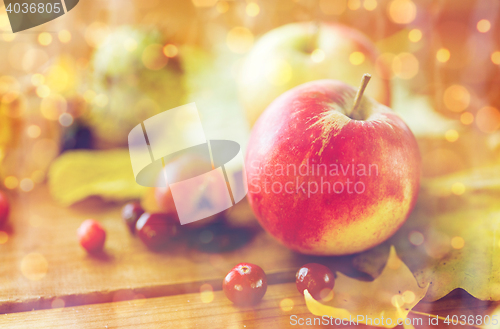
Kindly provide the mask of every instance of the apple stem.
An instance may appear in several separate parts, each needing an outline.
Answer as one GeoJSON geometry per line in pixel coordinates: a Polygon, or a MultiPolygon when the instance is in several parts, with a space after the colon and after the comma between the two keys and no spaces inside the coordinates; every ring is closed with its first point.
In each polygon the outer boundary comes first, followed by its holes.
{"type": "Polygon", "coordinates": [[[320,29],[321,27],[321,22],[317,20],[316,20],[313,25],[312,30],[311,37],[307,46],[307,51],[311,53],[317,48],[318,41],[320,29]]]}
{"type": "Polygon", "coordinates": [[[371,78],[371,74],[364,74],[361,80],[361,85],[356,95],[354,100],[354,104],[351,110],[347,114],[349,117],[351,113],[357,110],[360,105],[362,97],[367,86],[367,85],[371,78]]]}

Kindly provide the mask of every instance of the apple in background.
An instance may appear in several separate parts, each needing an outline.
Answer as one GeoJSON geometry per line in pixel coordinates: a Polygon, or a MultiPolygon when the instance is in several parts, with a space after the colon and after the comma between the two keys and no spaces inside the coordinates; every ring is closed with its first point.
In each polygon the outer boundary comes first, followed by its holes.
{"type": "Polygon", "coordinates": [[[256,120],[273,100],[286,91],[305,82],[321,79],[333,79],[340,80],[355,86],[359,83],[359,78],[365,73],[370,73],[373,78],[366,92],[382,104],[389,105],[390,99],[390,90],[389,81],[378,76],[378,72],[387,77],[384,66],[379,65],[377,73],[375,66],[378,53],[371,41],[360,32],[349,27],[338,24],[318,24],[312,23],[293,23],[274,29],[260,38],[244,61],[238,80],[239,97],[244,108],[250,125],[255,124],[256,120]]]}
{"type": "MultiPolygon", "coordinates": [[[[301,253],[319,255],[345,255],[363,251],[379,244],[389,238],[405,221],[415,203],[419,189],[420,169],[420,156],[416,141],[411,131],[397,114],[368,96],[357,97],[356,89],[342,82],[333,80],[318,80],[301,85],[283,94],[270,105],[256,123],[250,137],[245,162],[249,189],[248,196],[252,208],[261,225],[273,236],[288,247],[301,253]]],[[[368,79],[363,78],[364,87],[368,79]]],[[[363,86],[358,94],[363,93],[363,86]]]]}

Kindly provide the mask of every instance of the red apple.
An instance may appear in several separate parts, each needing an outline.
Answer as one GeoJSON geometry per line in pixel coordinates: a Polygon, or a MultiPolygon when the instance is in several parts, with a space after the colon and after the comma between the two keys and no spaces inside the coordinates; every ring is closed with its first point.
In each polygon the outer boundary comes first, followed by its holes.
{"type": "Polygon", "coordinates": [[[356,89],[342,82],[333,80],[318,80],[301,85],[281,95],[266,110],[257,122],[251,134],[245,160],[249,187],[248,196],[252,209],[263,227],[273,236],[289,248],[305,254],[326,255],[344,255],[363,251],[379,244],[389,238],[404,222],[415,203],[419,189],[420,157],[417,144],[413,134],[398,115],[368,96],[362,96],[363,87],[360,91],[359,101],[355,103],[356,89]]]}

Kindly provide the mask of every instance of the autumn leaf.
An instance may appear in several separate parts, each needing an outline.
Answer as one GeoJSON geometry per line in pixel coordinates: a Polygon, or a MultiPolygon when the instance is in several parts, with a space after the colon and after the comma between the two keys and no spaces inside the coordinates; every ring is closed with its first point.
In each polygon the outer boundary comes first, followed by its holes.
{"type": "Polygon", "coordinates": [[[107,151],[73,151],[64,153],[53,162],[49,171],[48,180],[49,189],[52,197],[62,205],[70,205],[91,196],[99,196],[105,200],[111,201],[121,201],[140,198],[146,192],[146,188],[141,186],[135,182],[130,160],[130,156],[128,150],[109,150],[107,151]]]}
{"type": "Polygon", "coordinates": [[[498,301],[500,296],[500,192],[497,183],[500,169],[498,166],[472,169],[468,171],[426,181],[423,186],[416,208],[402,227],[389,241],[356,257],[353,262],[356,268],[374,277],[378,276],[386,259],[389,245],[395,245],[401,258],[412,271],[420,287],[430,286],[425,300],[433,301],[445,296],[454,289],[462,288],[478,299],[498,301]]]}
{"type": "Polygon", "coordinates": [[[381,274],[373,282],[359,281],[337,272],[333,298],[329,305],[325,305],[315,300],[306,290],[304,294],[307,306],[310,312],[318,316],[327,316],[340,319],[352,319],[359,323],[388,328],[392,328],[399,324],[403,324],[410,310],[425,296],[428,287],[419,287],[412,273],[404,263],[398,258],[395,248],[391,247],[389,257],[381,274]]]}

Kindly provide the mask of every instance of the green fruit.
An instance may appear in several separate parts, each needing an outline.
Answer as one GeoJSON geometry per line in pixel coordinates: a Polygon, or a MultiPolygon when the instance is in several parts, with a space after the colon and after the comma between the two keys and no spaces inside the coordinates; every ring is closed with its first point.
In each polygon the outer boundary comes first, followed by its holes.
{"type": "Polygon", "coordinates": [[[182,105],[185,97],[184,84],[182,72],[176,58],[166,58],[160,50],[165,43],[159,31],[141,30],[126,26],[116,29],[95,52],[92,61],[93,72],[91,78],[91,90],[96,93],[91,102],[90,109],[85,119],[92,129],[99,146],[112,147],[127,145],[127,137],[130,130],[138,124],[148,118],[166,110],[182,105]],[[151,63],[151,54],[152,48],[156,62],[151,63]]]}

